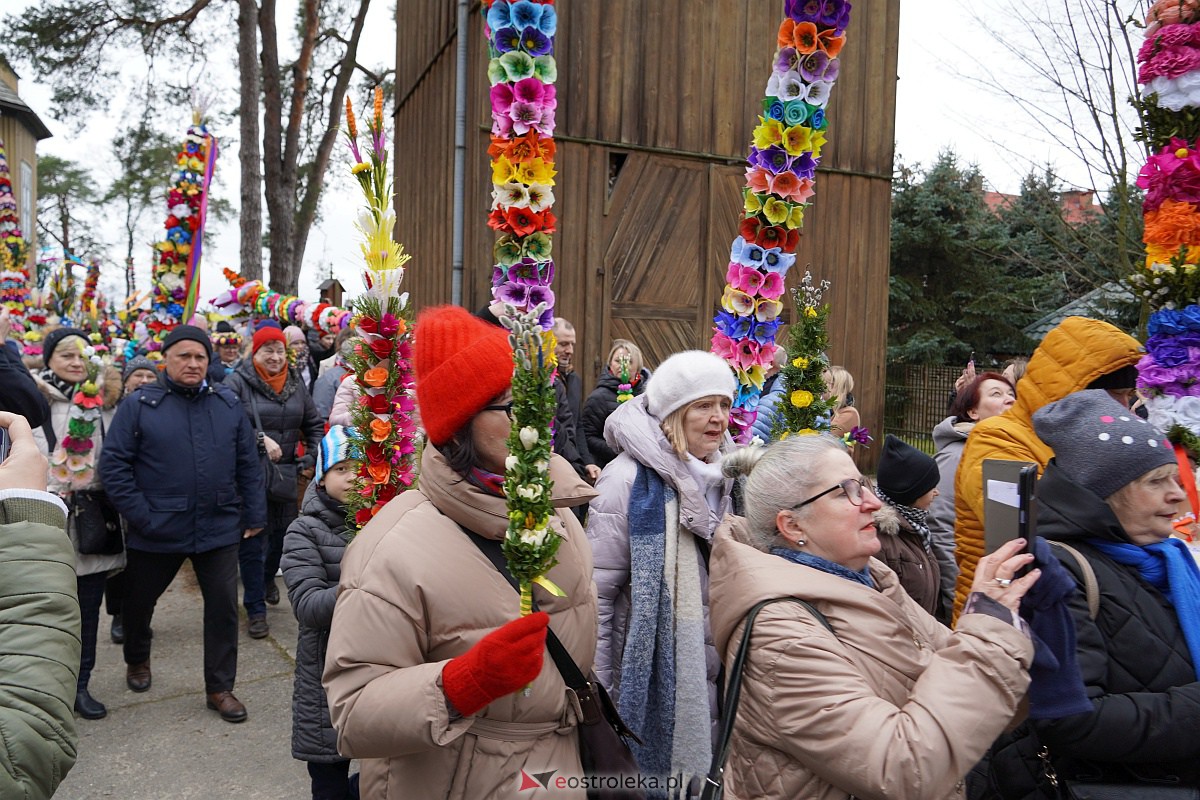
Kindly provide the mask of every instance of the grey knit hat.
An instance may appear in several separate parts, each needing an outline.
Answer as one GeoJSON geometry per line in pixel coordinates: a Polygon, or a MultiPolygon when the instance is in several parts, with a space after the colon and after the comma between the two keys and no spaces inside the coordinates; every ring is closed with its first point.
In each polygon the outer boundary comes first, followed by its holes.
{"type": "Polygon", "coordinates": [[[1101,389],[1078,391],[1035,412],[1033,418],[1035,433],[1054,450],[1056,463],[1072,479],[1105,499],[1121,488],[1157,467],[1177,462],[1172,449],[1154,428],[1101,389]]]}
{"type": "Polygon", "coordinates": [[[139,370],[147,370],[157,375],[158,371],[155,362],[143,355],[139,355],[127,361],[122,370],[122,382],[127,381],[132,374],[139,370]]]}
{"type": "Polygon", "coordinates": [[[672,412],[685,407],[692,402],[708,396],[724,396],[732,402],[736,388],[736,380],[730,367],[723,359],[709,352],[694,350],[678,352],[664,360],[648,381],[645,392],[647,412],[660,421],[665,420],[672,412]]]}

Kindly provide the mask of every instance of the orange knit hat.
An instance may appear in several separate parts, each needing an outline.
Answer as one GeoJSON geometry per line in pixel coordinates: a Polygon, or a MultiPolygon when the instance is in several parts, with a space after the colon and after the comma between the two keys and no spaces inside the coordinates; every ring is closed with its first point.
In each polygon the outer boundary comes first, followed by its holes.
{"type": "Polygon", "coordinates": [[[460,307],[447,305],[429,308],[419,314],[414,339],[414,365],[419,413],[430,441],[436,446],[444,444],[465,424],[493,399],[504,392],[511,384],[513,372],[513,355],[506,330],[487,323],[460,307]]]}

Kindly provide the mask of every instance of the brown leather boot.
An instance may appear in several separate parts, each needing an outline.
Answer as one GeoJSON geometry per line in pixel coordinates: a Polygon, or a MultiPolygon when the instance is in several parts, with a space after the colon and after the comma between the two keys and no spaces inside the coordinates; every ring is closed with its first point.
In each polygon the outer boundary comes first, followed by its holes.
{"type": "Polygon", "coordinates": [[[239,723],[247,720],[247,712],[245,706],[235,697],[231,691],[223,691],[206,695],[208,708],[217,711],[223,720],[233,723],[239,723]]]}
{"type": "Polygon", "coordinates": [[[138,664],[127,665],[127,685],[132,691],[140,693],[145,692],[151,688],[152,679],[150,665],[148,660],[138,664]]]}

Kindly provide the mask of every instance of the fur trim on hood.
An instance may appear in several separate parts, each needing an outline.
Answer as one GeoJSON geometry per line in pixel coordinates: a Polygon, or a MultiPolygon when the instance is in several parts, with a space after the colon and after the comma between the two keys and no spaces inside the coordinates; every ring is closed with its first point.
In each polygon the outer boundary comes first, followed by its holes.
{"type": "Polygon", "coordinates": [[[892,505],[885,503],[873,515],[877,530],[881,534],[895,536],[908,527],[905,521],[892,505]]]}

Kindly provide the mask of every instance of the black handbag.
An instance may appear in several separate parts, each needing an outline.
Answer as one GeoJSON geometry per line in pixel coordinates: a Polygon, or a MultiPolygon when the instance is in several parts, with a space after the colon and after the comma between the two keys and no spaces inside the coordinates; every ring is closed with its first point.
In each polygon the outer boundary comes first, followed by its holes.
{"type": "Polygon", "coordinates": [[[1094,774],[1080,773],[1073,777],[1058,774],[1047,747],[1041,744],[1037,754],[1042,763],[1044,775],[1052,791],[1062,800],[1200,800],[1200,788],[1182,784],[1174,777],[1154,778],[1140,776],[1131,769],[1118,765],[1106,770],[1097,770],[1094,774]]]}
{"type": "MultiPolygon", "coordinates": [[[[635,733],[626,725],[604,687],[597,680],[586,678],[553,631],[547,628],[546,647],[567,686],[577,698],[582,717],[578,726],[581,763],[587,782],[587,797],[591,800],[644,800],[646,794],[637,788],[639,769],[628,742],[642,743],[635,733]]],[[[519,583],[509,572],[499,541],[485,538],[459,525],[462,529],[513,587],[519,591],[519,583]]]]}
{"type": "Polygon", "coordinates": [[[288,502],[295,503],[298,498],[298,477],[296,464],[280,464],[271,460],[267,455],[261,441],[265,435],[258,409],[254,390],[251,388],[251,405],[259,442],[260,460],[264,473],[266,493],[269,500],[284,503],[288,502]]]}
{"type": "Polygon", "coordinates": [[[121,516],[103,491],[77,490],[72,493],[71,504],[71,514],[78,552],[87,555],[115,555],[124,551],[124,546],[121,516]]]}
{"type": "Polygon", "coordinates": [[[780,602],[793,602],[805,607],[830,633],[834,632],[827,618],[811,604],[799,598],[791,597],[782,597],[761,601],[746,614],[744,632],[727,677],[728,682],[725,691],[720,736],[701,795],[701,800],[720,800],[724,793],[724,769],[729,756],[732,736],[739,704],[742,679],[749,652],[753,625],[759,612],[768,605],[780,602]]]}

